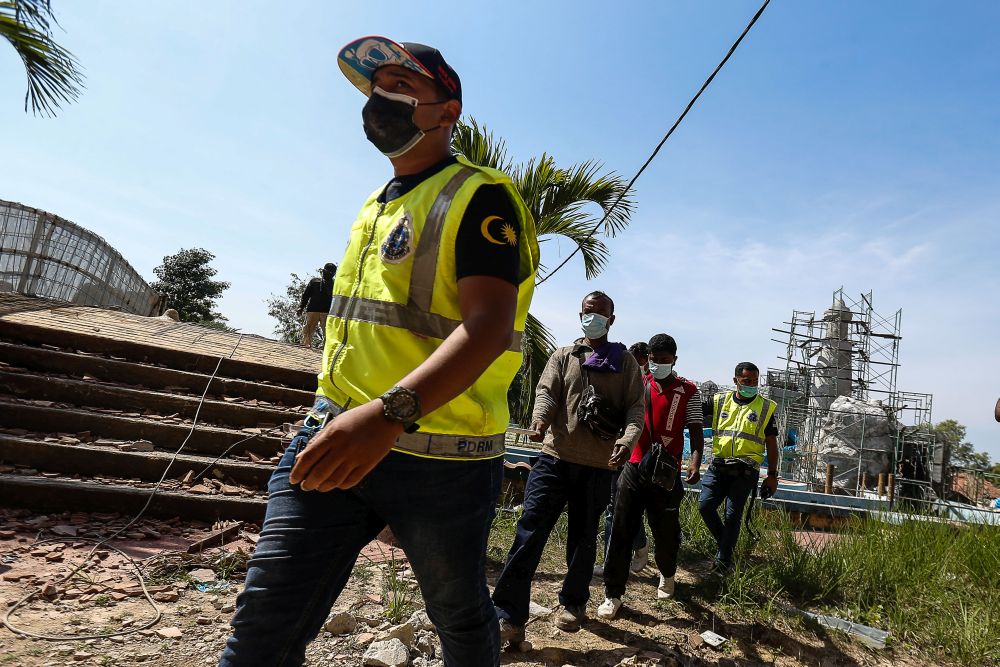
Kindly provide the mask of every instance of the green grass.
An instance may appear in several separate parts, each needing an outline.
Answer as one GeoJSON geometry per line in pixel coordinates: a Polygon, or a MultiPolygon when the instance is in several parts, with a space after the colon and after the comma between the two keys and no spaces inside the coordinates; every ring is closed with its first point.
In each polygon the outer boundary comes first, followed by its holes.
{"type": "Polygon", "coordinates": [[[383,613],[385,618],[394,624],[398,624],[408,617],[414,610],[415,594],[408,581],[400,576],[400,567],[394,558],[386,562],[386,567],[383,572],[382,589],[383,603],[385,607],[383,613]]]}
{"type": "MultiPolygon", "coordinates": [[[[888,631],[892,644],[902,644],[935,661],[972,667],[1000,664],[1000,528],[993,526],[959,526],[916,519],[895,525],[872,520],[853,520],[821,548],[806,548],[794,539],[797,528],[787,515],[778,511],[757,511],[754,526],[761,537],[752,545],[747,530],[742,531],[733,572],[722,582],[706,574],[692,587],[692,595],[731,615],[763,623],[785,614],[784,606],[836,616],[888,631]]],[[[717,548],[699,513],[695,498],[688,496],[682,504],[680,516],[684,536],[678,561],[697,572],[705,572],[717,548]]],[[[489,540],[491,558],[502,563],[513,540],[518,513],[499,512],[489,540]]],[[[540,569],[561,573],[565,571],[565,513],[548,539],[540,569]]],[[[793,625],[815,629],[815,624],[802,622],[797,615],[786,617],[793,625]]]]}
{"type": "MultiPolygon", "coordinates": [[[[853,520],[822,548],[805,548],[794,539],[792,521],[779,511],[757,513],[758,543],[752,546],[745,530],[737,553],[736,568],[720,588],[718,602],[736,612],[757,617],[774,613],[776,602],[836,616],[889,631],[893,641],[905,643],[934,658],[969,666],[1000,664],[1000,577],[1000,528],[987,526],[958,526],[914,519],[897,526],[869,519],[853,520]]],[[[686,498],[681,514],[686,540],[681,553],[681,561],[703,561],[714,553],[715,546],[699,515],[695,500],[686,498]]]]}

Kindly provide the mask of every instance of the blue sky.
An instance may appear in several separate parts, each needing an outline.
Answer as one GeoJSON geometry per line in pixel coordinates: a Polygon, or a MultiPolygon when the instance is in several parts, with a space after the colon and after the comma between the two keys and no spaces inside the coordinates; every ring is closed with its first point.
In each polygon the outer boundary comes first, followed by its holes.
{"type": "MultiPolygon", "coordinates": [[[[361,96],[336,69],[337,49],[356,35],[379,34],[437,45],[463,78],[465,112],[507,139],[512,155],[523,160],[547,151],[563,165],[596,157],[618,173],[631,176],[754,12],[755,2],[665,2],[434,3],[212,2],[57,2],[53,3],[65,32],[58,37],[85,65],[88,90],[54,120],[23,113],[24,78],[19,59],[0,43],[0,196],[54,212],[103,235],[147,278],[164,255],[195,245],[214,251],[221,278],[233,283],[220,306],[233,325],[253,333],[271,332],[263,299],[284,289],[289,272],[306,272],[342,255],[348,227],[365,196],[390,176],[388,162],[365,141],[360,120],[361,96]]],[[[630,343],[660,331],[672,332],[680,344],[679,371],[695,379],[728,379],[735,362],[750,358],[763,367],[779,364],[771,330],[797,309],[822,311],[840,285],[853,294],[873,290],[877,310],[904,310],[899,388],[934,393],[934,419],[955,418],[969,426],[970,441],[1000,460],[1000,427],[991,420],[998,387],[1000,154],[1000,4],[993,2],[775,2],[636,187],[637,210],[628,231],[609,242],[614,254],[605,275],[587,284],[576,259],[537,292],[533,310],[566,342],[577,335],[577,299],[595,287],[613,294],[618,306],[617,337],[630,343]]],[[[542,259],[552,267],[570,247],[548,241],[542,259]]]]}

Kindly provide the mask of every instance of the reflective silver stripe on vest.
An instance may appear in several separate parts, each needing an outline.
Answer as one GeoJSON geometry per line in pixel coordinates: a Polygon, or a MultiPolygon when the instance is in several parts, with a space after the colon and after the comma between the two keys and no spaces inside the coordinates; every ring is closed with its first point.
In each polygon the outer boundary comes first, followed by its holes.
{"type": "Polygon", "coordinates": [[[456,194],[466,180],[477,171],[463,165],[439,193],[431,207],[420,233],[420,237],[414,255],[410,281],[408,305],[428,313],[431,309],[441,236],[447,216],[456,194]]]}
{"type": "Polygon", "coordinates": [[[753,433],[731,430],[722,430],[714,433],[714,436],[725,437],[730,437],[736,439],[740,439],[749,441],[759,445],[765,445],[765,439],[753,433]]]}
{"type": "MultiPolygon", "coordinates": [[[[477,170],[462,165],[458,172],[451,178],[440,192],[432,205],[420,234],[411,271],[408,304],[403,304],[363,298],[334,295],[329,314],[333,317],[405,329],[419,335],[445,340],[462,323],[431,312],[440,241],[449,210],[459,189],[477,170]]],[[[513,331],[513,339],[508,351],[522,353],[523,332],[513,331]]]]}
{"type": "Polygon", "coordinates": [[[423,434],[419,432],[401,435],[393,448],[421,455],[437,457],[463,459],[480,459],[495,458],[505,453],[505,433],[485,436],[459,436],[435,434],[423,434]]]}
{"type": "MultiPolygon", "coordinates": [[[[463,323],[458,320],[453,320],[440,315],[424,311],[411,305],[357,297],[353,298],[335,295],[331,302],[330,316],[346,320],[365,322],[404,329],[419,335],[444,340],[463,323]]],[[[518,353],[522,351],[523,332],[513,331],[513,342],[507,350],[518,353]]]]}
{"type": "Polygon", "coordinates": [[[768,399],[761,398],[763,402],[763,407],[760,422],[762,422],[758,425],[757,434],[758,436],[763,438],[767,423],[775,412],[769,410],[772,402],[768,399]]]}

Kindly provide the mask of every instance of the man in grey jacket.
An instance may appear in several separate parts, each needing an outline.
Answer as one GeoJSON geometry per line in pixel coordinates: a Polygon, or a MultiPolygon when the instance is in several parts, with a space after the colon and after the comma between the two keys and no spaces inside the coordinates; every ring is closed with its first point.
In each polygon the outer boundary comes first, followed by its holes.
{"type": "Polygon", "coordinates": [[[563,608],[555,624],[565,631],[577,631],[584,620],[595,559],[599,519],[609,500],[611,473],[626,461],[643,428],[643,387],[638,363],[622,344],[608,341],[608,329],[615,321],[613,300],[602,292],[594,292],[584,297],[580,317],[584,336],[574,344],[556,350],[550,358],[537,385],[532,423],[533,441],[543,441],[542,454],[530,473],[525,487],[524,512],[517,525],[516,536],[492,596],[500,619],[502,644],[522,642],[529,609],[531,583],[549,535],[564,508],[568,507],[567,570],[558,599],[563,608]],[[603,426],[582,419],[587,411],[582,409],[591,393],[607,406],[602,412],[610,417],[603,426]]]}

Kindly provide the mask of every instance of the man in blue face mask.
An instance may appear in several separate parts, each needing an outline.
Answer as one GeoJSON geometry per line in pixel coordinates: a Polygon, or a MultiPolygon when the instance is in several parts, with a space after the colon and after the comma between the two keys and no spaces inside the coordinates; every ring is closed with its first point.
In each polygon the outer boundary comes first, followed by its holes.
{"type": "Polygon", "coordinates": [[[759,370],[752,362],[742,362],[736,366],[734,380],[736,390],[716,394],[711,403],[713,438],[713,460],[702,480],[702,489],[699,501],[701,514],[718,545],[717,568],[725,574],[732,566],[733,552],[739,536],[743,511],[748,498],[756,491],[760,468],[766,454],[768,475],[761,485],[762,497],[773,495],[777,488],[778,451],[776,438],[778,431],[775,422],[776,403],[758,394],[759,370]],[[719,517],[718,507],[726,503],[724,523],[719,517]]]}
{"type": "Polygon", "coordinates": [[[608,333],[615,320],[613,300],[601,291],[586,295],[579,316],[584,337],[553,352],[538,382],[532,420],[533,440],[543,442],[542,452],[526,480],[523,515],[518,522],[516,536],[492,596],[500,618],[501,642],[513,645],[524,639],[524,626],[528,618],[531,583],[549,535],[565,507],[568,515],[567,570],[558,599],[564,608],[556,618],[556,626],[565,631],[577,631],[585,619],[595,561],[600,516],[609,502],[611,473],[625,462],[643,427],[643,387],[638,363],[623,344],[609,341],[608,333]]]}

